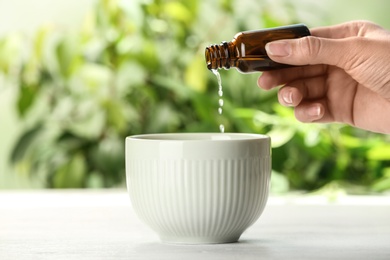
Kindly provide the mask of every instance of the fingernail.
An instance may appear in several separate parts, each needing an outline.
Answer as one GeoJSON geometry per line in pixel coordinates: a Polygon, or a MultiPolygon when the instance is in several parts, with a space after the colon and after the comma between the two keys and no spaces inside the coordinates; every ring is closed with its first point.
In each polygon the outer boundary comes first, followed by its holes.
{"type": "Polygon", "coordinates": [[[288,104],[292,104],[293,100],[292,102],[292,93],[293,95],[292,91],[288,91],[282,95],[282,97],[285,103],[288,104]]]}
{"type": "Polygon", "coordinates": [[[276,41],[274,42],[270,42],[266,44],[265,48],[268,54],[281,57],[288,56],[291,54],[291,47],[289,43],[285,41],[276,41]]]}
{"type": "Polygon", "coordinates": [[[321,113],[321,109],[320,106],[316,105],[314,106],[313,106],[309,108],[307,113],[308,113],[309,116],[317,118],[319,117],[321,113]]]}

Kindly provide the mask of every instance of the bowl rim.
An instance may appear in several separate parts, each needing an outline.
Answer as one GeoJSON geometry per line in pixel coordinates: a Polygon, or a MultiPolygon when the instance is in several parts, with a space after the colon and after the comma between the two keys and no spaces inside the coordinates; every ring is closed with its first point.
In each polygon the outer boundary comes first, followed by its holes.
{"type": "Polygon", "coordinates": [[[153,142],[157,141],[184,142],[182,141],[189,142],[225,142],[227,141],[232,142],[236,141],[267,140],[271,138],[268,135],[251,133],[215,133],[209,132],[211,133],[161,133],[141,134],[133,135],[125,137],[127,140],[138,141],[142,141],[153,142]]]}

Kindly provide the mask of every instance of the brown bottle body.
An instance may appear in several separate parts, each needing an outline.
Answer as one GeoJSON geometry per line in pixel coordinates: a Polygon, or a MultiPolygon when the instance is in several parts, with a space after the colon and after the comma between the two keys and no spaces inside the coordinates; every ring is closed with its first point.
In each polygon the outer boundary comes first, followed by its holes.
{"type": "Polygon", "coordinates": [[[229,69],[230,67],[234,67],[242,73],[248,73],[261,71],[265,71],[289,67],[289,65],[277,63],[271,60],[267,55],[265,49],[265,45],[269,42],[284,39],[291,39],[309,36],[311,31],[303,24],[297,24],[280,27],[258,30],[241,32],[235,35],[232,41],[228,42],[223,42],[218,45],[212,45],[206,47],[205,54],[207,66],[208,69],[229,69]]]}

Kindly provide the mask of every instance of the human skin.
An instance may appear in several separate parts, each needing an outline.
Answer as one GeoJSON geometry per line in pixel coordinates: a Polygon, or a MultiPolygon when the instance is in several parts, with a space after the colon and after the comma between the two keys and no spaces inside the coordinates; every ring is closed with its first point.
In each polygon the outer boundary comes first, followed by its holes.
{"type": "Polygon", "coordinates": [[[366,130],[382,133],[390,133],[390,31],[386,30],[378,25],[368,21],[353,21],[337,25],[311,29],[311,36],[295,39],[274,41],[266,45],[266,51],[270,58],[276,62],[299,66],[279,70],[263,72],[257,81],[260,87],[267,90],[280,86],[278,97],[279,101],[282,105],[294,107],[295,115],[299,121],[324,123],[335,122],[345,123],[366,130]]]}

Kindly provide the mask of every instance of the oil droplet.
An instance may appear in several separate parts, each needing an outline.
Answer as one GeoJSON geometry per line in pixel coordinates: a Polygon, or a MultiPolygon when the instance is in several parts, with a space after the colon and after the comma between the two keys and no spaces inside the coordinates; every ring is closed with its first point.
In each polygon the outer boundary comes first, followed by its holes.
{"type": "Polygon", "coordinates": [[[220,127],[220,132],[223,133],[224,133],[224,125],[222,124],[220,124],[219,129],[220,127]]]}
{"type": "MultiPolygon", "coordinates": [[[[224,102],[222,98],[223,94],[221,78],[219,73],[217,69],[211,69],[212,73],[217,77],[218,83],[218,96],[220,97],[218,102],[219,104],[218,112],[221,116],[223,111],[223,109],[222,108],[224,104],[224,102]]],[[[219,128],[221,133],[224,133],[224,125],[222,124],[220,124],[219,128]]]]}

